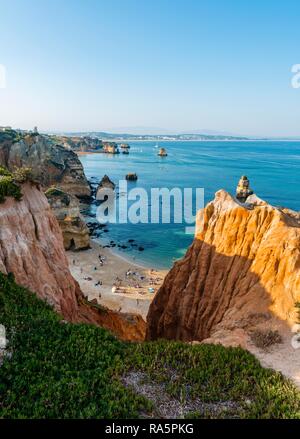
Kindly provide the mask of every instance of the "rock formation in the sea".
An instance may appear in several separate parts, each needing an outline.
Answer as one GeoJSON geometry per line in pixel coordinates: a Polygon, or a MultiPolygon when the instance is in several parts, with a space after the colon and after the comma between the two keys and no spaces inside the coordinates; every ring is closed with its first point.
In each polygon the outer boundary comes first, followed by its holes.
{"type": "Polygon", "coordinates": [[[45,194],[54,213],[57,219],[63,234],[64,246],[65,249],[82,250],[90,248],[90,237],[89,230],[80,212],[79,203],[78,198],[61,190],[53,187],[48,189],[45,194]]]}
{"type": "Polygon", "coordinates": [[[53,185],[58,186],[63,190],[82,198],[90,197],[91,193],[91,188],[85,176],[82,164],[75,153],[67,150],[61,145],[56,144],[49,136],[40,135],[37,133],[19,133],[12,131],[4,137],[0,138],[0,165],[7,167],[11,172],[16,167],[31,167],[34,178],[39,181],[43,188],[47,188],[53,185]]]}
{"type": "Polygon", "coordinates": [[[250,183],[248,178],[246,177],[248,176],[242,176],[239,181],[238,184],[236,191],[236,197],[239,201],[244,202],[247,200],[247,197],[253,194],[253,191],[250,187],[250,183]]]}
{"type": "Polygon", "coordinates": [[[278,209],[252,195],[247,198],[247,204],[242,204],[224,190],[216,192],[215,199],[199,212],[197,218],[195,238],[183,259],[175,263],[153,301],[147,317],[147,338],[153,340],[159,338],[206,341],[245,345],[248,335],[248,331],[263,322],[280,322],[288,328],[295,323],[295,303],[300,301],[300,219],[297,213],[278,209]]]}
{"type": "Polygon", "coordinates": [[[166,149],[164,148],[160,148],[158,155],[162,157],[166,157],[168,155],[166,149]]]}
{"type": "Polygon", "coordinates": [[[78,284],[70,273],[63,243],[62,233],[58,223],[43,192],[34,184],[28,182],[21,185],[22,198],[18,201],[15,197],[8,196],[0,205],[0,271],[5,274],[12,273],[17,283],[28,288],[50,304],[68,321],[92,323],[99,325],[111,330],[124,339],[140,340],[144,338],[145,328],[145,323],[140,316],[119,313],[87,302],[82,293],[78,284]]]}
{"type": "Polygon", "coordinates": [[[128,173],[125,177],[126,180],[131,181],[135,181],[139,178],[138,177],[136,173],[128,173]]]}
{"type": "Polygon", "coordinates": [[[103,152],[111,154],[119,154],[119,150],[117,144],[113,142],[103,142],[103,152]]]}
{"type": "Polygon", "coordinates": [[[111,181],[109,177],[106,175],[104,175],[99,184],[96,191],[96,199],[102,199],[102,195],[105,190],[108,189],[114,191],[115,189],[115,183],[111,181]]]}

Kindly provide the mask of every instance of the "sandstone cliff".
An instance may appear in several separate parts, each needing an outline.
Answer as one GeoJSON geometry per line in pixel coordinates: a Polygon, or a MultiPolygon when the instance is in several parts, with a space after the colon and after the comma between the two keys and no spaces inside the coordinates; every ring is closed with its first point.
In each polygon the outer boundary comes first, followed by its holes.
{"type": "Polygon", "coordinates": [[[50,136],[56,143],[63,145],[67,149],[74,151],[79,151],[83,152],[90,151],[97,152],[102,150],[103,145],[101,140],[97,138],[88,136],[50,136]]]}
{"type": "Polygon", "coordinates": [[[288,326],[294,325],[296,317],[295,302],[300,301],[300,219],[297,213],[276,208],[251,195],[244,205],[224,191],[216,192],[215,199],[199,212],[197,220],[195,239],[184,258],[175,264],[167,276],[164,283],[151,304],[147,319],[147,339],[165,338],[170,339],[218,341],[234,345],[234,338],[242,345],[248,330],[265,321],[278,320],[288,326]]]}
{"type": "Polygon", "coordinates": [[[91,191],[89,184],[85,176],[82,164],[75,153],[66,149],[61,145],[56,144],[49,136],[39,135],[38,133],[24,134],[19,134],[12,130],[10,133],[5,133],[5,136],[0,137],[0,165],[7,167],[11,172],[16,167],[28,167],[32,168],[33,176],[45,189],[53,185],[57,186],[78,197],[90,197],[91,191]]]}
{"type": "Polygon", "coordinates": [[[62,233],[58,223],[52,212],[44,193],[35,185],[28,182],[21,186],[22,198],[19,202],[15,198],[9,197],[0,205],[0,271],[6,274],[13,273],[17,283],[28,288],[50,304],[67,320],[74,322],[84,322],[97,324],[113,331],[122,338],[137,340],[143,339],[145,330],[145,324],[141,317],[113,312],[102,307],[91,306],[84,298],[79,286],[70,273],[64,249],[62,233]]]}
{"type": "Polygon", "coordinates": [[[45,194],[52,209],[58,221],[63,234],[64,246],[65,249],[82,250],[90,247],[90,239],[89,230],[80,212],[79,203],[77,197],[55,188],[50,188],[45,194]]]}
{"type": "Polygon", "coordinates": [[[96,199],[99,200],[103,199],[102,197],[107,193],[107,189],[108,190],[114,191],[116,186],[115,183],[113,183],[107,175],[104,175],[104,176],[101,180],[96,190],[96,199]]]}

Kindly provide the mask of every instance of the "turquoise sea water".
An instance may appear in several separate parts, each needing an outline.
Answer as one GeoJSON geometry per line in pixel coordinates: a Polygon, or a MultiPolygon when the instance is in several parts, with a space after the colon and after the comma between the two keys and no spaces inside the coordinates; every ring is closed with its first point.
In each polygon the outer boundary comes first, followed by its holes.
{"type": "MultiPolygon", "coordinates": [[[[151,187],[205,188],[205,203],[213,198],[216,191],[222,188],[234,194],[237,183],[241,175],[246,174],[250,180],[251,186],[257,195],[275,206],[283,206],[300,211],[300,142],[250,141],[252,142],[160,142],[159,146],[167,148],[168,156],[163,158],[157,156],[156,142],[131,142],[130,155],[91,154],[80,157],[88,178],[100,181],[105,173],[116,183],[123,178],[128,172],[137,172],[138,182],[129,184],[129,188],[144,187],[149,194],[151,187]]],[[[119,251],[126,257],[149,266],[160,268],[169,268],[174,260],[182,256],[193,239],[192,235],[185,234],[185,224],[108,224],[108,233],[102,233],[100,240],[105,243],[112,240],[128,248],[119,251]],[[128,239],[134,239],[137,246],[128,245],[128,239]],[[145,251],[139,251],[137,247],[143,247],[145,251]]],[[[93,215],[97,208],[93,204],[87,213],[93,215]]]]}

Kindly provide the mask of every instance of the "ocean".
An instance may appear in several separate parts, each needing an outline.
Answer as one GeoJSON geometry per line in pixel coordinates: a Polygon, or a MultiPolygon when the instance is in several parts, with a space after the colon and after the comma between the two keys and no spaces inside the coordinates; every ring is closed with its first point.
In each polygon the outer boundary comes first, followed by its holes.
{"type": "MultiPolygon", "coordinates": [[[[156,142],[130,142],[130,155],[89,154],[80,156],[87,178],[97,183],[106,173],[115,184],[124,179],[126,174],[132,172],[138,175],[138,182],[130,182],[127,188],[142,187],[150,194],[151,188],[204,188],[205,203],[213,199],[216,191],[223,188],[234,195],[239,178],[244,174],[249,178],[251,187],[258,196],[275,206],[283,206],[295,210],[300,210],[300,142],[268,141],[244,141],[226,142],[203,141],[199,142],[159,142],[159,146],[167,149],[168,157],[157,157],[156,142]]],[[[175,260],[183,256],[193,239],[193,235],[184,233],[186,224],[173,223],[169,224],[128,224],[109,224],[99,238],[101,243],[108,244],[112,241],[125,248],[114,248],[120,255],[146,266],[156,268],[170,268],[175,260]],[[127,240],[134,240],[131,244],[127,240]]],[[[87,221],[93,219],[97,208],[93,203],[85,213],[87,221]]]]}

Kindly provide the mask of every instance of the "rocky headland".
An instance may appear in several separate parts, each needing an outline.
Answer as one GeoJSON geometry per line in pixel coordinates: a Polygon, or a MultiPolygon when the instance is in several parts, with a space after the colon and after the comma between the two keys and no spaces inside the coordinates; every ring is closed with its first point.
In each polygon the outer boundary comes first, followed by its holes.
{"type": "Polygon", "coordinates": [[[53,185],[67,192],[80,198],[86,199],[91,196],[91,189],[84,173],[83,167],[75,152],[67,149],[63,146],[54,142],[51,136],[41,135],[37,132],[27,133],[25,132],[21,133],[11,130],[1,134],[0,139],[0,165],[4,166],[12,172],[15,168],[26,167],[31,168],[34,177],[41,185],[45,190],[53,185]]]}
{"type": "Polygon", "coordinates": [[[66,149],[75,151],[76,152],[98,152],[102,151],[103,145],[102,141],[98,137],[82,136],[55,136],[51,136],[51,137],[55,143],[63,145],[66,149]]]}
{"type": "Polygon", "coordinates": [[[195,238],[184,258],[175,264],[166,277],[164,282],[151,304],[147,319],[147,340],[154,340],[159,338],[218,343],[248,347],[252,331],[269,329],[274,327],[283,331],[285,327],[289,331],[297,320],[297,312],[295,304],[300,301],[300,219],[298,213],[274,207],[253,195],[246,197],[246,202],[242,203],[225,191],[221,190],[216,193],[214,200],[198,213],[195,238]]]}

